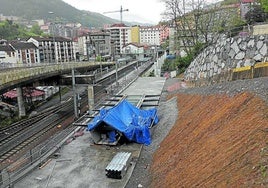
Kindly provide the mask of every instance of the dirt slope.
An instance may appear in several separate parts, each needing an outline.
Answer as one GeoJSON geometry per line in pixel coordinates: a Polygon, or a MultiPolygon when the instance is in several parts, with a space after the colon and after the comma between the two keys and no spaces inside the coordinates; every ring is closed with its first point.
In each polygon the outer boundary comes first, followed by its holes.
{"type": "Polygon", "coordinates": [[[176,123],[162,143],[153,157],[153,163],[151,167],[152,180],[151,187],[219,187],[268,187],[268,176],[267,172],[268,160],[268,107],[264,100],[252,94],[246,93],[241,93],[231,97],[224,95],[209,95],[209,96],[193,94],[176,94],[179,113],[176,123]]]}

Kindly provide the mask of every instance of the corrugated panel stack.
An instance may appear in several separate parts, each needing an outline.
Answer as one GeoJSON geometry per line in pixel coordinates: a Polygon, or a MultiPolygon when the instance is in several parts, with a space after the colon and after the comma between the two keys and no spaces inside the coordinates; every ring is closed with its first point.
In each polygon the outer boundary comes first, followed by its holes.
{"type": "Polygon", "coordinates": [[[112,160],[107,166],[105,170],[106,172],[106,176],[110,178],[118,179],[122,179],[126,173],[129,165],[130,165],[131,157],[131,153],[127,152],[119,152],[114,156],[112,160]]]}

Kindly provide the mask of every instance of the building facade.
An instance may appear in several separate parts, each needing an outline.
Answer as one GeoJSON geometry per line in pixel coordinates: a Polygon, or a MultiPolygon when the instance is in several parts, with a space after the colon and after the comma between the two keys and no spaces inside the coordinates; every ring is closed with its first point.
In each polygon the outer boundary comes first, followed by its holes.
{"type": "Polygon", "coordinates": [[[0,45],[0,59],[1,67],[10,67],[15,66],[21,64],[25,64],[29,65],[33,64],[40,63],[39,49],[32,43],[31,42],[21,41],[17,40],[19,41],[14,41],[2,43],[0,45]]]}
{"type": "Polygon", "coordinates": [[[125,54],[126,56],[130,56],[128,55],[135,57],[136,59],[140,59],[144,58],[144,46],[137,43],[130,43],[126,45],[123,48],[123,54],[125,54]]]}
{"type": "Polygon", "coordinates": [[[5,44],[0,44],[0,67],[7,67],[12,66],[12,65],[17,63],[16,54],[15,56],[15,51],[9,44],[3,43],[5,44]]]}
{"type": "Polygon", "coordinates": [[[109,26],[106,30],[110,32],[111,40],[111,46],[116,55],[121,54],[123,51],[123,46],[131,42],[131,27],[129,27],[124,24],[115,24],[110,27],[109,26]]]}
{"type": "Polygon", "coordinates": [[[95,59],[97,55],[98,56],[106,57],[111,56],[111,37],[109,32],[103,32],[99,31],[101,32],[94,32],[85,34],[79,37],[78,38],[78,49],[80,56],[80,60],[84,60],[95,59]]]}
{"type": "Polygon", "coordinates": [[[17,60],[17,63],[22,64],[33,64],[40,63],[40,55],[39,50],[33,43],[24,41],[12,41],[11,44],[10,44],[15,51],[15,55],[17,60]]]}
{"type": "Polygon", "coordinates": [[[34,43],[34,45],[38,47],[40,55],[40,62],[43,63],[61,63],[65,62],[74,61],[75,58],[73,46],[74,46],[72,40],[61,37],[32,37],[27,41],[34,43]]]}
{"type": "Polygon", "coordinates": [[[134,43],[140,43],[140,26],[132,26],[131,29],[131,42],[134,43]]]}
{"type": "Polygon", "coordinates": [[[140,42],[141,44],[152,45],[160,45],[160,36],[161,30],[159,26],[154,26],[146,27],[142,26],[141,28],[140,26],[140,42]]]}

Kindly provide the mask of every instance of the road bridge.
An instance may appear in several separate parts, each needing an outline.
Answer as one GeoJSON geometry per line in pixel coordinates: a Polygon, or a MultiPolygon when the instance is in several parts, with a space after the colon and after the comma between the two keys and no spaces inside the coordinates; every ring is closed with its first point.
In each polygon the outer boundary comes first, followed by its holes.
{"type": "Polygon", "coordinates": [[[113,62],[68,62],[70,63],[56,64],[40,64],[35,66],[25,67],[17,67],[0,69],[0,94],[6,91],[6,90],[14,88],[18,86],[21,86],[34,81],[43,79],[63,74],[70,73],[72,69],[82,69],[86,70],[93,69],[99,67],[106,66],[110,66],[116,64],[113,62]]]}
{"type": "Polygon", "coordinates": [[[10,68],[4,68],[0,69],[0,94],[3,94],[4,92],[17,87],[17,91],[18,97],[17,97],[19,112],[19,116],[25,116],[26,114],[22,92],[22,86],[33,85],[33,83],[40,83],[41,81],[50,83],[59,81],[60,75],[70,73],[73,69],[87,71],[97,69],[99,66],[102,70],[102,67],[114,65],[114,62],[68,62],[70,63],[54,64],[40,64],[32,66],[18,66],[10,68]]]}

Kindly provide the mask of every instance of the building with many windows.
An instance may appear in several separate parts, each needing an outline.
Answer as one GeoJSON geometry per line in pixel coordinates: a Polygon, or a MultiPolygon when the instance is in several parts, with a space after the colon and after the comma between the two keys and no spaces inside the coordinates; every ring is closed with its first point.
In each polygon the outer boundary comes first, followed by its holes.
{"type": "Polygon", "coordinates": [[[40,63],[39,49],[33,44],[34,43],[24,41],[16,40],[18,41],[5,42],[0,44],[0,62],[2,67],[6,67],[15,66],[15,64],[26,64],[28,65],[33,64],[40,63]]]}
{"type": "Polygon", "coordinates": [[[73,42],[72,40],[61,37],[31,37],[28,41],[33,43],[34,45],[38,47],[40,54],[40,62],[43,63],[60,63],[72,61],[76,58],[75,57],[73,47],[73,42]]]}
{"type": "Polygon", "coordinates": [[[96,58],[96,56],[109,57],[111,56],[111,39],[110,34],[109,32],[105,32],[99,31],[101,32],[94,32],[81,35],[83,36],[78,37],[78,49],[80,56],[80,60],[96,58]]]}
{"type": "Polygon", "coordinates": [[[111,26],[105,29],[110,32],[111,40],[111,45],[113,49],[112,49],[115,53],[115,55],[120,54],[122,53],[123,47],[124,46],[129,43],[131,42],[131,27],[129,27],[124,24],[115,24],[111,26]]]}
{"type": "Polygon", "coordinates": [[[12,41],[10,45],[12,46],[15,51],[15,55],[17,60],[17,63],[28,64],[33,64],[40,63],[40,55],[39,50],[32,42],[20,41],[12,41]]]}
{"type": "Polygon", "coordinates": [[[160,45],[160,27],[156,26],[152,26],[144,27],[146,26],[141,26],[140,29],[140,42],[141,44],[154,45],[160,45]]]}

